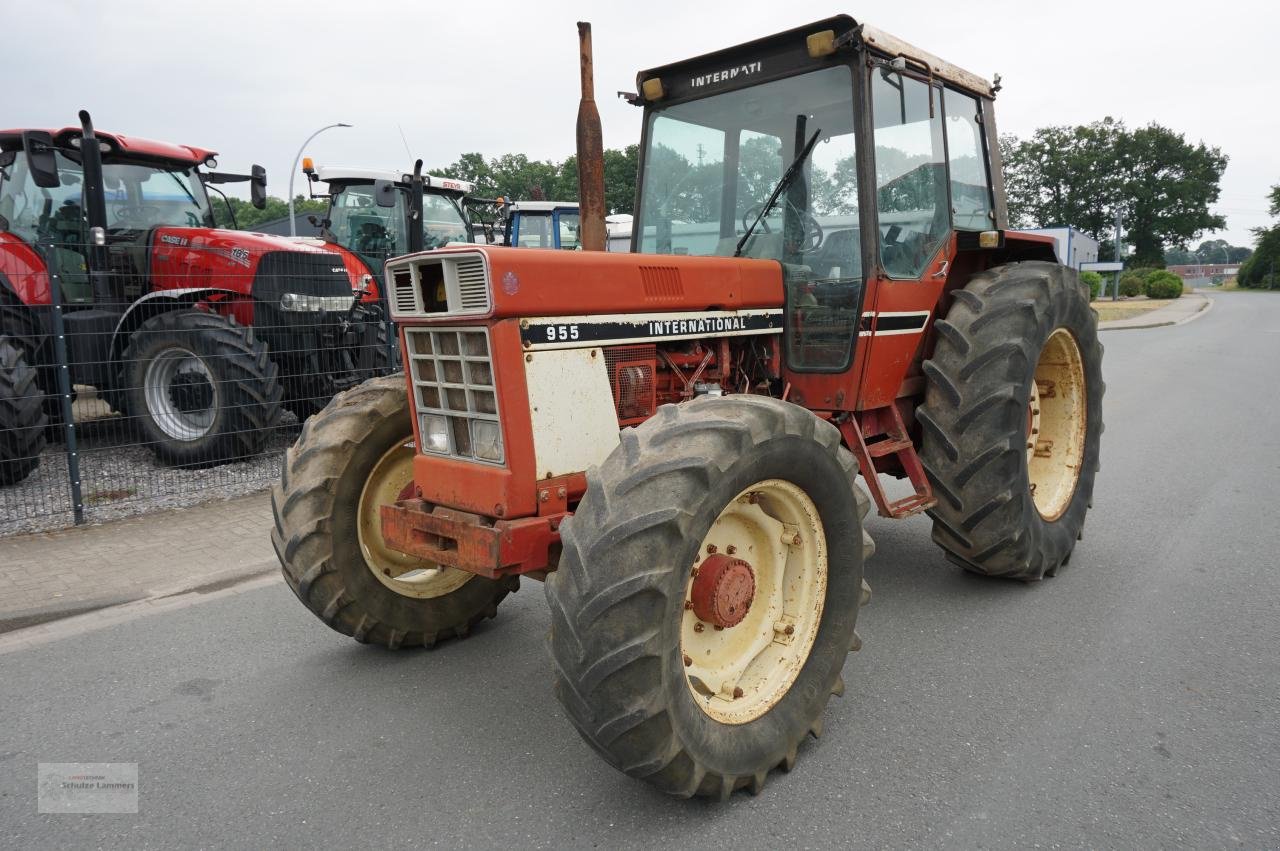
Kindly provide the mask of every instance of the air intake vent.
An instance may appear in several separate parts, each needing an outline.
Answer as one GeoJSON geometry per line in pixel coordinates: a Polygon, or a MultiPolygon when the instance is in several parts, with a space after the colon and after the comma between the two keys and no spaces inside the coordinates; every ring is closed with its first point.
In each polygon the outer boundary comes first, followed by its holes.
{"type": "Polygon", "coordinates": [[[422,308],[417,297],[417,293],[410,270],[406,268],[397,270],[393,273],[393,293],[395,312],[399,314],[408,314],[421,312],[422,308]]]}
{"type": "Polygon", "coordinates": [[[679,269],[675,267],[657,266],[640,266],[639,270],[642,282],[645,299],[649,301],[671,301],[680,299],[683,294],[683,289],[679,269]]]}
{"type": "Polygon", "coordinates": [[[458,292],[458,303],[455,309],[451,304],[451,310],[470,312],[482,312],[488,310],[489,296],[484,259],[478,255],[456,260],[456,276],[458,292]]]}

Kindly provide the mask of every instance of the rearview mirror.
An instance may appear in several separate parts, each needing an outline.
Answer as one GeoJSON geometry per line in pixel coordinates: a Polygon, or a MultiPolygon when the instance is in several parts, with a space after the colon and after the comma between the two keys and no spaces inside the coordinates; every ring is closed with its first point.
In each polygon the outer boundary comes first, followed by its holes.
{"type": "Polygon", "coordinates": [[[376,205],[383,208],[394,208],[396,199],[396,189],[394,185],[391,181],[383,179],[374,180],[374,197],[376,205]]]}
{"type": "Polygon", "coordinates": [[[36,130],[28,130],[23,132],[23,144],[28,163],[28,167],[34,182],[38,188],[57,188],[60,184],[52,136],[46,131],[36,130]]]}
{"type": "Polygon", "coordinates": [[[265,209],[267,198],[266,192],[267,184],[266,170],[263,166],[254,164],[251,168],[250,190],[252,206],[259,210],[265,209]]]}

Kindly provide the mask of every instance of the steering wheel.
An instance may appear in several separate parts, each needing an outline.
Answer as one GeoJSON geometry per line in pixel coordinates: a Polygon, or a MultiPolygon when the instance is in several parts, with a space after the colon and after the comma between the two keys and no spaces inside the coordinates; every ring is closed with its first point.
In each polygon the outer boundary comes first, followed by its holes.
{"type": "Polygon", "coordinates": [[[143,224],[160,219],[162,211],[159,207],[150,205],[142,205],[138,206],[122,206],[117,208],[115,212],[117,224],[126,224],[130,222],[143,224]]]}
{"type": "MultiPolygon", "coordinates": [[[[817,250],[824,241],[824,232],[821,225],[809,210],[799,211],[801,219],[801,246],[799,250],[803,253],[817,250]]],[[[749,228],[751,223],[759,213],[763,206],[762,204],[755,204],[744,212],[742,220],[744,231],[749,228]]],[[[762,232],[767,234],[772,232],[767,219],[761,219],[759,226],[762,232]]]]}

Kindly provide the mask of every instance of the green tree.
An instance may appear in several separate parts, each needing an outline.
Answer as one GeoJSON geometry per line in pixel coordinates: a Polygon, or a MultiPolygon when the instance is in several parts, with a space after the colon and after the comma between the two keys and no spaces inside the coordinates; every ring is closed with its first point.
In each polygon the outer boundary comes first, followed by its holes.
{"type": "Polygon", "coordinates": [[[1011,221],[1020,226],[1073,225],[1101,241],[1104,255],[1110,252],[1108,236],[1118,210],[1122,214],[1128,242],[1134,249],[1134,262],[1144,266],[1163,265],[1164,245],[1181,246],[1204,232],[1225,227],[1225,219],[1208,211],[1220,194],[1219,184],[1228,159],[1219,149],[1188,142],[1183,135],[1155,123],[1133,130],[1109,117],[1089,125],[1039,128],[1029,140],[1005,137],[1001,140],[1011,221]]]}
{"type": "MultiPolygon", "coordinates": [[[[1240,287],[1274,289],[1280,287],[1280,222],[1268,228],[1257,228],[1253,230],[1256,240],[1253,253],[1241,266],[1237,279],[1240,287]]],[[[1280,184],[1273,186],[1269,195],[1270,212],[1273,217],[1280,217],[1280,184]]]]}
{"type": "MultiPolygon", "coordinates": [[[[475,196],[492,198],[502,196],[517,200],[577,201],[578,197],[577,158],[571,155],[562,161],[530,160],[525,154],[506,154],[487,160],[480,152],[463,153],[453,164],[430,171],[435,174],[466,180],[476,185],[475,196]]],[[[604,150],[606,205],[608,213],[630,213],[633,209],[639,146],[631,145],[623,149],[608,149],[604,150]]]]}
{"type": "MultiPolygon", "coordinates": [[[[286,200],[269,196],[263,209],[259,210],[249,202],[239,198],[228,196],[225,203],[223,198],[214,193],[210,197],[216,225],[221,228],[237,228],[241,230],[251,230],[263,223],[288,218],[288,205],[286,200]]],[[[295,214],[322,213],[328,209],[325,201],[309,199],[298,194],[295,198],[295,214]]]]}

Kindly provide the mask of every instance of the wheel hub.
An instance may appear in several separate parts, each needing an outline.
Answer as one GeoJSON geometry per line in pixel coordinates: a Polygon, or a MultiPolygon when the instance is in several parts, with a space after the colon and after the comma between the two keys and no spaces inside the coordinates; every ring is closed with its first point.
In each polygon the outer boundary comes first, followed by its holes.
{"type": "Polygon", "coordinates": [[[170,399],[175,409],[182,413],[187,414],[203,411],[211,406],[213,402],[212,387],[203,373],[185,371],[177,374],[170,384],[170,399]]]}
{"type": "Polygon", "coordinates": [[[694,614],[700,620],[721,628],[733,627],[742,621],[748,613],[755,593],[755,575],[749,563],[742,559],[718,553],[709,556],[700,564],[692,585],[691,594],[694,614]]]}

